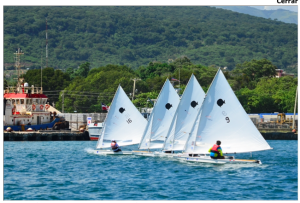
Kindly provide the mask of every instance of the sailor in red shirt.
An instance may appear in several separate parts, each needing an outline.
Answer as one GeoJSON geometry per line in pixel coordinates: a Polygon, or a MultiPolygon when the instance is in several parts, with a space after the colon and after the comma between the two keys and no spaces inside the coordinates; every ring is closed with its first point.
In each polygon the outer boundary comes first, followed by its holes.
{"type": "Polygon", "coordinates": [[[212,159],[224,159],[224,158],[221,147],[220,148],[221,143],[222,142],[218,140],[216,143],[217,144],[212,145],[214,146],[210,148],[208,152],[210,152],[210,155],[212,159]]]}

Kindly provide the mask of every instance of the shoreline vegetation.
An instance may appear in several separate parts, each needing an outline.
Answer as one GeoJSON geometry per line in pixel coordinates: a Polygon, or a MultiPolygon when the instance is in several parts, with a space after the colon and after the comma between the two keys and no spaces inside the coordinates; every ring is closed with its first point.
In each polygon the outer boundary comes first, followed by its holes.
{"type": "MultiPolygon", "coordinates": [[[[172,78],[176,80],[180,80],[180,94],[182,94],[191,75],[194,74],[204,91],[207,91],[218,69],[217,67],[209,67],[201,65],[195,65],[186,57],[182,57],[169,64],[157,62],[151,62],[145,67],[134,70],[124,65],[109,65],[91,69],[89,62],[82,63],[77,70],[69,69],[65,72],[50,67],[42,69],[43,83],[44,94],[48,96],[50,104],[55,103],[55,108],[59,110],[62,108],[62,100],[64,97],[64,110],[69,113],[75,111],[79,113],[94,112],[102,112],[102,103],[109,106],[112,99],[119,84],[121,84],[127,95],[132,99],[133,83],[133,78],[141,78],[136,83],[135,95],[133,102],[136,107],[152,107],[151,102],[147,102],[148,98],[152,99],[156,99],[167,77],[173,82],[175,88],[179,89],[179,81],[172,81],[172,78]]],[[[232,70],[222,69],[223,72],[230,85],[247,113],[253,113],[262,112],[266,113],[281,112],[293,112],[298,78],[294,78],[290,76],[276,78],[276,67],[269,61],[265,59],[248,61],[237,65],[236,69],[232,70]]],[[[41,76],[41,69],[28,70],[23,76],[29,85],[40,86],[41,76]]],[[[4,81],[4,88],[10,84],[6,81],[4,81]]]]}

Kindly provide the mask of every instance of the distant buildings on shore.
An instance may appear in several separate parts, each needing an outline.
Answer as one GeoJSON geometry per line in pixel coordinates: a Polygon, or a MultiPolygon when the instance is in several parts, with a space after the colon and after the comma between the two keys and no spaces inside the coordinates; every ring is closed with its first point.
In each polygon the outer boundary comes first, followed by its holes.
{"type": "Polygon", "coordinates": [[[294,74],[292,73],[287,73],[282,69],[276,69],[276,76],[274,77],[278,78],[286,76],[289,76],[294,77],[294,74]]]}

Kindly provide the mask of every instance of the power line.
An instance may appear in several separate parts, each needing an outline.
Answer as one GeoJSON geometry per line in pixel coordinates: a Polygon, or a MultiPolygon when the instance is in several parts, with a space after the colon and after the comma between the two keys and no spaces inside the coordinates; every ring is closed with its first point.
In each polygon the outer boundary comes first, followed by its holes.
{"type": "MultiPolygon", "coordinates": [[[[78,92],[82,93],[97,94],[116,94],[113,92],[108,92],[102,93],[104,92],[100,93],[95,92],[81,91],[77,91],[69,90],[65,90],[67,92],[78,92]]],[[[55,90],[51,91],[42,91],[45,92],[58,92],[65,91],[63,90],[55,90]]]]}
{"type": "MultiPolygon", "coordinates": [[[[75,96],[84,96],[99,97],[111,97],[114,95],[103,96],[105,95],[100,95],[96,94],[98,95],[94,94],[83,94],[69,93],[64,93],[64,95],[75,96]]],[[[54,96],[52,95],[60,96],[60,93],[53,93],[55,94],[49,93],[51,94],[46,94],[47,96],[51,95],[54,96]]],[[[129,94],[125,94],[129,96],[130,96],[130,92],[129,94]]]]}
{"type": "MultiPolygon", "coordinates": [[[[80,94],[64,94],[66,97],[66,95],[71,96],[78,96],[85,97],[83,96],[96,97],[100,97],[98,98],[103,97],[113,97],[111,96],[100,96],[94,95],[80,94]]],[[[60,94],[47,94],[47,96],[52,95],[60,96],[60,94]]]]}

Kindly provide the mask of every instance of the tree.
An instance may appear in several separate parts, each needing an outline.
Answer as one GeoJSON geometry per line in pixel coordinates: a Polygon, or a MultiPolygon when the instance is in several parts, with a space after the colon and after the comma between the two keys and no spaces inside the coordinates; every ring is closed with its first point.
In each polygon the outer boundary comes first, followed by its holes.
{"type": "MultiPolygon", "coordinates": [[[[86,78],[78,76],[71,82],[69,86],[65,88],[65,94],[64,98],[65,108],[66,112],[72,112],[75,110],[78,112],[102,112],[101,107],[102,102],[108,105],[111,102],[118,87],[120,85],[128,95],[132,93],[133,81],[130,79],[137,77],[137,76],[133,70],[126,66],[111,65],[107,65],[107,66],[91,69],[86,78]]],[[[141,92],[148,92],[149,90],[146,83],[143,81],[138,81],[136,84],[136,88],[141,92]]],[[[55,105],[61,110],[61,103],[62,99],[60,94],[59,100],[55,105]]]]}
{"type": "Polygon", "coordinates": [[[249,62],[247,61],[242,64],[238,64],[237,67],[237,69],[242,69],[242,73],[246,74],[252,81],[257,81],[262,77],[266,77],[270,78],[275,76],[277,67],[271,63],[271,62],[266,59],[256,60],[254,59],[249,62]]]}
{"type": "Polygon", "coordinates": [[[277,78],[273,78],[263,77],[257,84],[256,88],[252,90],[247,88],[243,88],[235,92],[239,100],[245,109],[249,113],[258,113],[265,112],[263,113],[284,112],[293,112],[294,108],[295,95],[297,86],[297,78],[287,77],[277,78]]]}
{"type": "MultiPolygon", "coordinates": [[[[42,69],[42,83],[43,91],[50,91],[61,90],[65,88],[69,85],[71,81],[70,76],[66,73],[65,73],[60,70],[55,70],[49,67],[47,68],[42,69]]],[[[37,87],[41,87],[41,70],[37,69],[32,69],[34,70],[29,70],[23,75],[22,76],[29,85],[29,86],[33,85],[37,87]]],[[[49,96],[46,92],[46,96],[48,96],[49,101],[49,102],[56,101],[57,101],[58,95],[49,94],[49,96]]]]}
{"type": "MultiPolygon", "coordinates": [[[[65,73],[60,70],[54,70],[53,68],[49,67],[47,68],[42,69],[42,82],[43,90],[46,91],[61,90],[68,86],[71,80],[69,75],[65,73]]],[[[29,70],[23,75],[20,77],[24,77],[25,81],[30,85],[35,85],[33,86],[41,87],[41,70],[37,69],[32,69],[34,70],[29,70]]]]}
{"type": "Polygon", "coordinates": [[[80,76],[85,78],[85,76],[86,78],[88,74],[90,69],[90,63],[88,62],[86,62],[82,64],[78,67],[80,68],[75,71],[74,72],[72,75],[72,77],[80,76]]]}
{"type": "Polygon", "coordinates": [[[152,103],[148,101],[148,98],[153,99],[157,99],[159,93],[157,92],[159,91],[154,91],[152,92],[142,93],[135,96],[137,98],[133,100],[133,104],[137,107],[142,107],[142,108],[146,107],[150,108],[153,107],[152,103]]]}
{"type": "Polygon", "coordinates": [[[156,76],[153,78],[148,78],[146,81],[146,82],[148,86],[150,91],[160,91],[162,87],[165,82],[167,77],[162,77],[156,76]]]}
{"type": "Polygon", "coordinates": [[[184,56],[181,57],[176,59],[175,60],[172,64],[176,66],[185,66],[192,65],[192,63],[188,57],[184,56]]]}
{"type": "MultiPolygon", "coordinates": [[[[71,79],[71,75],[74,73],[74,69],[70,67],[67,68],[65,73],[67,73],[70,77],[71,79]]],[[[72,79],[73,79],[73,78],[72,77],[72,79]]]]}
{"type": "Polygon", "coordinates": [[[4,79],[4,88],[8,87],[8,83],[6,79],[4,79]]]}

